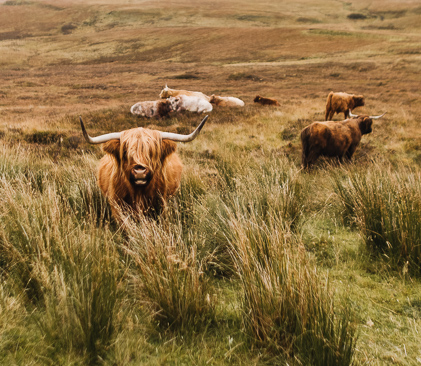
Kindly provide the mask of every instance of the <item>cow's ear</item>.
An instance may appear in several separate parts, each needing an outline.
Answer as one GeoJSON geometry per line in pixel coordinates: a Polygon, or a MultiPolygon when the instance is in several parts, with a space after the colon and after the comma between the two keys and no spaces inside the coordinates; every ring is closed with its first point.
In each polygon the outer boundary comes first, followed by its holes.
{"type": "Polygon", "coordinates": [[[161,152],[162,150],[161,157],[161,161],[164,161],[165,158],[172,153],[176,151],[176,147],[177,147],[176,143],[170,140],[162,140],[161,147],[161,152]]]}
{"type": "Polygon", "coordinates": [[[103,144],[103,151],[114,156],[119,163],[120,160],[120,140],[116,139],[113,139],[103,144]]]}

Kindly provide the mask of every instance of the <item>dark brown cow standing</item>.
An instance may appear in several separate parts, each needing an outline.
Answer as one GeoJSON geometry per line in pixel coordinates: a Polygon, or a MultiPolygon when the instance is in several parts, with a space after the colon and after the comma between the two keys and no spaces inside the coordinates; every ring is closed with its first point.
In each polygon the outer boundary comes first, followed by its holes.
{"type": "Polygon", "coordinates": [[[341,163],[344,157],[351,159],[363,135],[367,134],[372,132],[372,127],[373,119],[381,118],[384,114],[379,116],[371,116],[363,115],[359,116],[350,114],[356,118],[347,119],[343,121],[336,121],[314,122],[301,131],[302,153],[302,164],[304,168],[309,168],[320,156],[337,157],[341,163]]]}

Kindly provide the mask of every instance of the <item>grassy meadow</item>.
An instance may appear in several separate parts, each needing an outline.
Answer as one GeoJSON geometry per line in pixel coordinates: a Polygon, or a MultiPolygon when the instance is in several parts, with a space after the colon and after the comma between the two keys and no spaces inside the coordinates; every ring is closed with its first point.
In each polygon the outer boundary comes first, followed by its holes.
{"type": "Polygon", "coordinates": [[[366,1],[300,0],[294,2],[237,0],[229,1],[53,0],[0,0],[0,365],[421,365],[421,138],[421,6],[419,1],[366,1]],[[84,143],[78,117],[82,116],[90,135],[119,131],[138,126],[189,134],[204,116],[192,113],[174,114],[168,119],[149,119],[132,116],[129,109],[136,101],[155,100],[166,83],[168,87],[241,98],[246,104],[244,108],[215,107],[197,140],[177,147],[185,168],[179,193],[169,203],[167,212],[155,220],[143,217],[128,217],[123,231],[111,217],[110,207],[96,184],[96,171],[102,148],[84,143]],[[374,122],[372,133],[364,136],[351,164],[340,165],[322,158],[311,171],[301,171],[300,130],[313,121],[324,119],[325,99],[331,90],[365,95],[366,105],[354,111],[361,114],[377,115],[387,111],[386,116],[374,122]],[[279,100],[280,107],[265,107],[252,103],[257,94],[279,100]]]}

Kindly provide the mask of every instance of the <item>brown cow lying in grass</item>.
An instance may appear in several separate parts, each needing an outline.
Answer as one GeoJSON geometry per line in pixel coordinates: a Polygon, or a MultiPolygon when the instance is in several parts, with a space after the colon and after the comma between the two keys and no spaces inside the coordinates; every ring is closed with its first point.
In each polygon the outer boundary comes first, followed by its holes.
{"type": "Polygon", "coordinates": [[[302,164],[304,168],[309,168],[321,156],[334,157],[338,157],[341,164],[344,156],[350,160],[360,142],[362,135],[367,134],[372,132],[372,120],[380,118],[386,113],[379,116],[355,115],[350,114],[353,118],[342,121],[336,121],[314,122],[301,131],[302,153],[302,164]]]}
{"type": "Polygon", "coordinates": [[[364,98],[362,95],[358,95],[343,93],[335,93],[331,91],[328,96],[326,102],[325,121],[330,121],[333,117],[335,113],[344,113],[344,117],[346,120],[349,116],[349,111],[355,108],[360,106],[364,106],[364,98]]]}
{"type": "Polygon", "coordinates": [[[104,143],[103,150],[106,154],[100,161],[98,173],[98,183],[102,192],[109,200],[114,218],[121,219],[121,213],[130,213],[130,212],[150,214],[160,211],[168,199],[175,194],[180,184],[183,166],[179,157],[176,152],[176,145],[174,141],[181,142],[189,142],[196,138],[206,121],[207,115],[194,132],[189,135],[183,135],[142,128],[136,128],[116,133],[111,133],[92,138],[87,133],[80,117],[81,127],[85,138],[89,143],[96,144],[104,143]]]}
{"type": "Polygon", "coordinates": [[[268,98],[263,97],[259,95],[258,95],[254,98],[254,102],[257,103],[264,105],[271,105],[278,106],[280,105],[278,101],[276,99],[268,98]]]}

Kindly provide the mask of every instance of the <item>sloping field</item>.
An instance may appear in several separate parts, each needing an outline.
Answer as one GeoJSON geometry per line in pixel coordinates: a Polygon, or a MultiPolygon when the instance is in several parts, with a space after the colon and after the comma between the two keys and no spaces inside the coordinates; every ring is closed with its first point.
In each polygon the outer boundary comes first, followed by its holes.
{"type": "Polygon", "coordinates": [[[421,213],[421,95],[421,6],[419,1],[287,1],[211,0],[197,1],[87,0],[0,0],[0,263],[2,282],[0,289],[0,364],[37,365],[241,364],[338,365],[412,365],[421,364],[421,285],[420,281],[421,213]],[[157,220],[130,221],[124,233],[110,216],[110,208],[97,186],[95,174],[102,149],[84,143],[78,122],[81,115],[91,135],[118,131],[139,126],[181,133],[190,132],[204,116],[193,113],[174,114],[168,119],[149,119],[130,115],[130,106],[139,101],[157,99],[163,86],[242,98],[245,108],[214,108],[198,140],[177,146],[185,167],[180,193],[170,202],[169,213],[157,220]],[[355,113],[386,116],[373,124],[373,133],[364,136],[352,163],[341,166],[323,158],[310,173],[301,170],[300,130],[313,121],[324,119],[326,97],[331,90],[365,95],[366,104],[355,113]],[[280,107],[261,106],[252,102],[257,94],[279,100],[280,107]]]}

